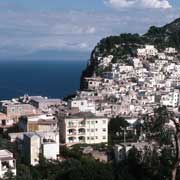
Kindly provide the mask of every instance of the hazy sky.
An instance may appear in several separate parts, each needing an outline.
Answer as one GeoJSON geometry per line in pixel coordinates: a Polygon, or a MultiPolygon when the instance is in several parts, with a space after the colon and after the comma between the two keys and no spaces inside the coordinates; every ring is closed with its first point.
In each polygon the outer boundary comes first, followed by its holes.
{"type": "Polygon", "coordinates": [[[23,56],[25,57],[34,54],[53,51],[53,52],[72,51],[81,54],[90,52],[100,39],[106,36],[111,35],[119,34],[123,32],[131,32],[144,33],[152,25],[160,26],[178,17],[179,17],[180,4],[180,0],[27,0],[0,0],[0,59],[23,56]]]}

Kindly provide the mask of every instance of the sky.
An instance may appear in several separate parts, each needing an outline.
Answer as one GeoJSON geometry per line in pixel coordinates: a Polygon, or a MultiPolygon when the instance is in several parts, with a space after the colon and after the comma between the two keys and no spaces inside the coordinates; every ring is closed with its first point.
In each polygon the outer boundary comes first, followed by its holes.
{"type": "Polygon", "coordinates": [[[180,13],[180,0],[31,0],[27,1],[23,0],[0,0],[0,59],[23,59],[54,58],[58,59],[65,58],[75,59],[82,58],[86,60],[89,58],[90,53],[96,44],[104,37],[111,35],[117,35],[121,33],[138,33],[142,34],[146,32],[151,25],[161,26],[179,17],[180,13]]]}

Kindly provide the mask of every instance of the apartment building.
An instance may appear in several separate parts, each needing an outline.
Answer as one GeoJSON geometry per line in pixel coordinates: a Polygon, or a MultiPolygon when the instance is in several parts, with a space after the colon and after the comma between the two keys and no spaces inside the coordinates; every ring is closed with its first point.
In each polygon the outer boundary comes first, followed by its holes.
{"type": "Polygon", "coordinates": [[[83,112],[82,112],[77,114],[63,118],[60,121],[60,142],[69,146],[80,143],[93,144],[103,143],[107,143],[108,141],[108,118],[104,117],[98,117],[91,113],[83,112]]]}

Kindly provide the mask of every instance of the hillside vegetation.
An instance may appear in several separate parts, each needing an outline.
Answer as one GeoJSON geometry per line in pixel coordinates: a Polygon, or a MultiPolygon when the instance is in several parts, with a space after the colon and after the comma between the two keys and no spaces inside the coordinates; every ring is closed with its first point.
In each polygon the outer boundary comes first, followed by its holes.
{"type": "Polygon", "coordinates": [[[180,50],[180,18],[162,27],[157,27],[153,26],[149,28],[148,32],[143,35],[126,33],[127,34],[121,34],[118,36],[111,36],[104,38],[96,45],[91,54],[91,56],[88,64],[86,69],[84,70],[82,74],[81,81],[82,83],[84,77],[90,77],[95,73],[97,72],[98,64],[98,57],[105,57],[109,55],[113,55],[112,63],[120,62],[127,63],[129,57],[135,56],[137,48],[141,48],[142,47],[146,44],[151,44],[155,45],[155,47],[159,49],[159,50],[164,49],[167,47],[173,47],[177,49],[178,50],[180,50]]]}

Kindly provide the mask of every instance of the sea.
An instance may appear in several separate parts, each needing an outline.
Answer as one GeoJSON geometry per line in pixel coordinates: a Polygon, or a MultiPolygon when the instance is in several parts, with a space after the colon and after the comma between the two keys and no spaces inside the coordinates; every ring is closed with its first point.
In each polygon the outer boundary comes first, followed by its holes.
{"type": "Polygon", "coordinates": [[[79,90],[80,84],[80,77],[82,72],[86,67],[87,61],[85,60],[36,60],[38,61],[22,60],[18,61],[18,60],[6,60],[0,61],[0,100],[10,99],[22,96],[25,94],[32,95],[39,95],[46,96],[50,98],[62,98],[69,95],[74,93],[79,90]]]}

